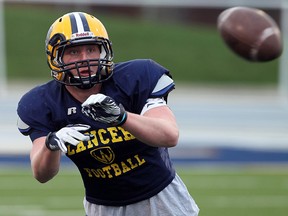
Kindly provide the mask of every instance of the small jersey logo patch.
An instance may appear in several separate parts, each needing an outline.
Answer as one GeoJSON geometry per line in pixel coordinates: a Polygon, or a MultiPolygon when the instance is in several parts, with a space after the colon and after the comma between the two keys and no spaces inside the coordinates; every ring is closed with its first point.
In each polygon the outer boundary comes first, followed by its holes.
{"type": "Polygon", "coordinates": [[[77,112],[77,111],[76,107],[70,107],[69,109],[68,107],[67,114],[68,115],[76,114],[77,112]]]}

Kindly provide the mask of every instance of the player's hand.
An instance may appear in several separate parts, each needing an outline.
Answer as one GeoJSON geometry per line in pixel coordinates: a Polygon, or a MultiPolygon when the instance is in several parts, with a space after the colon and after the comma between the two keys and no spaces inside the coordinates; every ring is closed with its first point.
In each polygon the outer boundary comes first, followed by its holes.
{"type": "Polygon", "coordinates": [[[67,153],[67,148],[65,144],[66,143],[76,146],[81,141],[86,141],[90,140],[90,136],[89,135],[85,135],[79,131],[85,132],[90,129],[90,125],[79,124],[75,124],[73,125],[69,125],[63,128],[56,132],[52,132],[47,135],[45,142],[46,145],[49,150],[54,151],[60,150],[65,153],[67,153]]]}
{"type": "Polygon", "coordinates": [[[87,116],[99,122],[114,126],[119,126],[124,124],[127,118],[127,114],[122,104],[117,105],[115,101],[111,97],[101,94],[94,94],[96,95],[91,95],[82,105],[82,112],[87,116]]]}

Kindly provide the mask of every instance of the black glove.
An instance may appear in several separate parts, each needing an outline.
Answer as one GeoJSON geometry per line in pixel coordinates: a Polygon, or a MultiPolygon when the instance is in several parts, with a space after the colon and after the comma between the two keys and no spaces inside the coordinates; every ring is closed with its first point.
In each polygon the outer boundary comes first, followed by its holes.
{"type": "Polygon", "coordinates": [[[46,146],[49,150],[54,151],[60,150],[65,153],[67,153],[67,148],[65,144],[66,143],[76,146],[77,145],[82,141],[86,141],[90,140],[90,136],[89,135],[85,135],[79,131],[85,132],[90,129],[90,125],[79,124],[75,124],[73,125],[69,125],[63,128],[56,132],[50,132],[47,136],[45,142],[46,146]]]}
{"type": "Polygon", "coordinates": [[[87,116],[99,122],[114,126],[120,126],[124,124],[127,118],[127,114],[122,104],[117,105],[115,101],[111,97],[101,94],[94,94],[96,95],[91,95],[82,105],[82,112],[87,116]]]}

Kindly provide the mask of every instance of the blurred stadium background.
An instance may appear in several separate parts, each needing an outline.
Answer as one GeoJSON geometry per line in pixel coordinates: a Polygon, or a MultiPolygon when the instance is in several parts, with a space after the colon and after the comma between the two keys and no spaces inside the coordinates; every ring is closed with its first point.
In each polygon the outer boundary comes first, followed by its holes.
{"type": "Polygon", "coordinates": [[[96,0],[44,1],[36,0],[1,0],[0,5],[0,104],[0,134],[2,141],[0,147],[0,215],[10,216],[23,215],[83,215],[82,205],[83,189],[75,167],[63,156],[63,168],[57,178],[44,185],[40,185],[32,178],[29,163],[30,140],[26,137],[21,136],[16,127],[16,109],[19,98],[33,86],[51,80],[45,57],[44,42],[47,31],[53,21],[63,14],[72,11],[86,11],[98,17],[105,25],[112,41],[115,54],[115,62],[138,58],[151,58],[170,69],[176,83],[176,88],[169,97],[169,103],[177,118],[180,129],[180,144],[175,148],[170,150],[172,158],[178,170],[201,209],[201,215],[265,216],[273,214],[286,216],[288,208],[288,176],[287,172],[288,152],[288,83],[288,65],[286,50],[288,22],[288,2],[284,0],[243,0],[239,1],[209,0],[203,1],[139,0],[96,0]],[[283,31],[284,52],[281,58],[267,63],[251,63],[241,59],[227,49],[219,36],[216,28],[217,16],[222,10],[234,6],[249,6],[263,9],[273,17],[283,31]]]}

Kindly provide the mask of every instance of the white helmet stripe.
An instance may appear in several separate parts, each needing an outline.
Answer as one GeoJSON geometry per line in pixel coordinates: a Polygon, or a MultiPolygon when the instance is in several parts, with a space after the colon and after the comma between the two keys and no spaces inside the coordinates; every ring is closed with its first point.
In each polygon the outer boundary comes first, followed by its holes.
{"type": "Polygon", "coordinates": [[[78,33],[82,33],[85,32],[90,31],[90,29],[86,18],[84,14],[82,13],[72,13],[70,16],[71,23],[72,29],[72,34],[78,33]]]}
{"type": "Polygon", "coordinates": [[[75,17],[78,30],[78,32],[84,32],[84,28],[82,20],[79,14],[80,13],[75,13],[75,17]]]}
{"type": "Polygon", "coordinates": [[[80,16],[79,13],[75,13],[74,16],[75,14],[76,23],[78,31],[78,33],[84,32],[84,29],[82,21],[80,16]]]}

